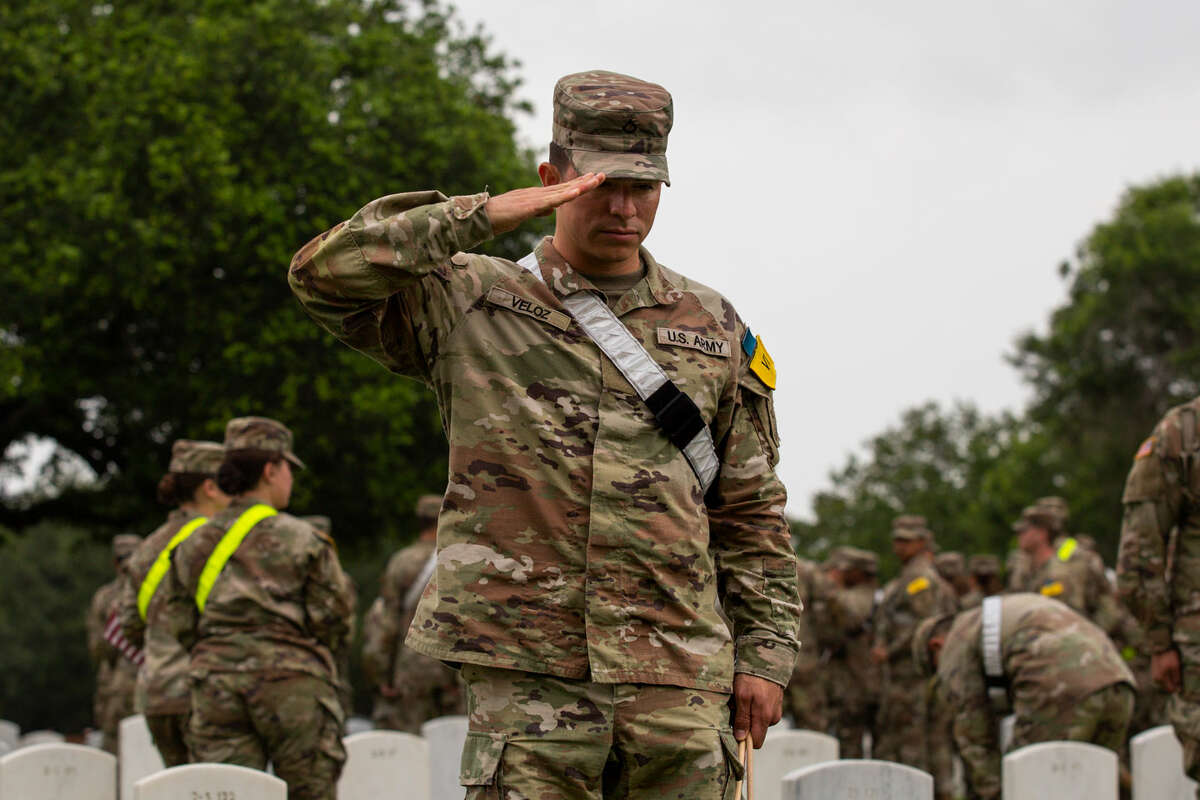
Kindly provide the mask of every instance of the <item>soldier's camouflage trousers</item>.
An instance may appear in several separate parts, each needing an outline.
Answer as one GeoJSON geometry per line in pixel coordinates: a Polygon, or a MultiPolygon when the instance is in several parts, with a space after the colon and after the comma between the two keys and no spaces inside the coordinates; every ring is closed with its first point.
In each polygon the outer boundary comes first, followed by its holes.
{"type": "Polygon", "coordinates": [[[1057,701],[1047,700],[1030,709],[1018,711],[1013,731],[1012,750],[1034,743],[1050,741],[1075,741],[1093,743],[1121,754],[1134,706],[1135,692],[1129,684],[1121,683],[1103,688],[1085,697],[1082,701],[1066,698],[1057,701]]]}
{"type": "Polygon", "coordinates": [[[799,729],[815,731],[825,733],[829,726],[829,715],[827,690],[819,664],[815,663],[799,667],[794,671],[784,694],[784,712],[792,717],[795,727],[799,729]]]}
{"type": "MultiPolygon", "coordinates": [[[[1186,773],[1194,780],[1200,781],[1200,646],[1177,642],[1180,653],[1183,686],[1179,693],[1171,695],[1168,701],[1168,717],[1183,748],[1183,765],[1186,773]]],[[[1200,799],[1200,788],[1196,795],[1200,799]]]]}
{"type": "Polygon", "coordinates": [[[897,762],[927,771],[927,728],[926,692],[928,679],[919,674],[914,666],[897,660],[887,665],[875,729],[878,736],[872,747],[872,758],[897,762]]]}
{"type": "Polygon", "coordinates": [[[145,714],[145,720],[155,746],[163,760],[166,767],[180,766],[189,763],[189,750],[186,739],[189,715],[185,714],[145,714]]]}
{"type": "Polygon", "coordinates": [[[393,678],[393,684],[399,693],[391,698],[376,694],[372,714],[376,728],[402,731],[419,735],[424,722],[442,716],[466,714],[465,689],[457,671],[446,666],[442,662],[416,653],[405,648],[393,678]]]}
{"type": "Polygon", "coordinates": [[[468,800],[577,800],[673,798],[692,800],[731,800],[734,782],[741,772],[730,724],[729,695],[698,690],[639,684],[602,684],[513,670],[465,665],[462,672],[468,688],[469,732],[462,759],[461,778],[468,800]]]}
{"type": "Polygon", "coordinates": [[[336,781],[346,756],[342,743],[342,711],[337,690],[332,684],[309,675],[291,674],[269,679],[253,673],[212,673],[193,680],[189,741],[195,761],[233,764],[263,770],[270,761],[277,776],[288,784],[288,800],[334,800],[336,781]]]}

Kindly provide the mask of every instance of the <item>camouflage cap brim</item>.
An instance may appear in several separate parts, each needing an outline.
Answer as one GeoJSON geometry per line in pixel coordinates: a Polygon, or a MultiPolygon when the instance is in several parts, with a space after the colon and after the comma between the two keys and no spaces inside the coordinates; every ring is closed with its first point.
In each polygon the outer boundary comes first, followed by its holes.
{"type": "Polygon", "coordinates": [[[669,186],[670,182],[666,156],[649,154],[571,149],[569,153],[573,164],[579,173],[604,173],[607,178],[660,181],[669,186]]]}
{"type": "Polygon", "coordinates": [[[288,450],[283,453],[284,458],[291,464],[299,469],[304,470],[308,468],[306,466],[292,451],[288,450]]]}

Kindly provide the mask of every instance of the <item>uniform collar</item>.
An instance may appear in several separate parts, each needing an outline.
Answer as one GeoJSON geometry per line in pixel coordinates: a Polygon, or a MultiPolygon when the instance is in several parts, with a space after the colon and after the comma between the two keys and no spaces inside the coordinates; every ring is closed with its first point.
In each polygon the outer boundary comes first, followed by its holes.
{"type": "MultiPolygon", "coordinates": [[[[625,294],[612,310],[619,315],[635,309],[656,305],[670,305],[679,300],[682,295],[645,247],[639,247],[639,253],[646,267],[646,275],[625,294]]],[[[546,284],[559,299],[580,291],[601,292],[583,274],[573,269],[570,265],[554,247],[552,237],[542,238],[533,251],[546,284]]]]}

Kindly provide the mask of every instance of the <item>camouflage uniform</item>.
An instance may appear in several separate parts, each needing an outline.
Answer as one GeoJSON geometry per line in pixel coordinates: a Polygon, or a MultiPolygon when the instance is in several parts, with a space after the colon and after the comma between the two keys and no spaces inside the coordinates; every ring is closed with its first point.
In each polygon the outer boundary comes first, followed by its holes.
{"type": "MultiPolygon", "coordinates": [[[[405,647],[402,640],[411,623],[416,602],[409,603],[409,598],[418,598],[422,590],[413,585],[424,576],[428,562],[435,550],[435,541],[422,539],[392,555],[381,582],[380,595],[368,618],[363,659],[369,683],[376,688],[389,687],[397,692],[390,697],[377,690],[373,714],[376,727],[405,731],[419,735],[422,723],[437,717],[466,713],[466,696],[457,672],[436,660],[405,647]]],[[[429,494],[418,501],[417,517],[435,526],[442,499],[429,494]]]]}
{"type": "MultiPolygon", "coordinates": [[[[1102,630],[1065,606],[1034,594],[1015,594],[1002,598],[1001,657],[1015,721],[1012,749],[1039,742],[1069,740],[1088,742],[1120,751],[1133,707],[1132,675],[1102,630]]],[[[955,711],[954,735],[974,796],[987,800],[1000,797],[1001,753],[997,736],[999,716],[993,708],[986,686],[981,647],[981,608],[959,613],[947,634],[937,667],[937,677],[955,711]]],[[[928,662],[927,642],[937,620],[924,622],[914,639],[913,656],[920,662],[928,662]]]]}
{"type": "Polygon", "coordinates": [[[980,605],[984,597],[1003,592],[1003,586],[1000,561],[997,556],[989,554],[977,554],[969,557],[967,563],[967,571],[971,579],[972,589],[968,594],[960,599],[960,609],[964,610],[976,607],[980,605]]]}
{"type": "Polygon", "coordinates": [[[1124,514],[1117,568],[1119,594],[1144,633],[1145,652],[1157,655],[1173,648],[1179,653],[1183,687],[1167,701],[1169,718],[1184,749],[1184,766],[1189,776],[1200,781],[1200,560],[1200,511],[1195,502],[1200,486],[1200,472],[1194,468],[1200,448],[1196,417],[1200,416],[1200,397],[1169,411],[1138,450],[1123,491],[1124,514]]]}
{"type": "MultiPolygon", "coordinates": [[[[885,585],[882,599],[876,612],[874,628],[874,645],[887,651],[887,659],[883,666],[883,687],[876,729],[879,735],[873,746],[873,758],[894,761],[928,771],[930,712],[926,701],[928,678],[917,671],[911,659],[911,640],[916,626],[925,618],[954,612],[957,606],[955,590],[941,578],[934,566],[932,554],[925,552],[912,557],[902,568],[898,576],[885,585]]],[[[923,516],[900,516],[894,523],[893,538],[932,540],[923,516]]]]}
{"type": "Polygon", "coordinates": [[[878,710],[882,668],[872,661],[870,653],[873,637],[871,626],[875,604],[877,560],[876,554],[854,548],[844,547],[837,550],[831,560],[834,568],[846,571],[857,570],[870,578],[855,585],[833,589],[827,604],[832,641],[829,660],[825,668],[828,679],[832,733],[839,739],[841,758],[864,758],[864,735],[869,732],[874,740],[877,736],[874,726],[878,710]]]}
{"type": "MultiPolygon", "coordinates": [[[[351,614],[351,591],[331,540],[297,518],[281,512],[258,521],[235,549],[212,584],[202,611],[198,594],[207,563],[236,521],[259,501],[248,494],[236,497],[230,506],[198,529],[173,551],[167,587],[167,621],[173,634],[190,651],[191,702],[190,741],[196,761],[228,763],[262,770],[270,760],[278,776],[287,782],[290,800],[331,800],[345,755],[341,739],[345,715],[337,691],[338,677],[333,653],[346,638],[351,614]]],[[[291,432],[275,421],[250,416],[229,421],[224,445],[228,456],[245,449],[274,451],[299,464],[291,452],[291,432]]]]}
{"type": "Polygon", "coordinates": [[[86,620],[89,653],[97,669],[92,718],[103,734],[102,748],[115,755],[117,751],[119,722],[134,713],[134,698],[138,667],[105,638],[104,632],[112,616],[119,613],[125,566],[129,558],[142,541],[140,537],[123,534],[113,538],[112,550],[118,573],[114,579],[100,587],[93,595],[86,620]]]}
{"type": "MultiPolygon", "coordinates": [[[[353,641],[356,633],[356,616],[358,604],[358,592],[356,584],[349,574],[345,573],[351,611],[349,623],[344,640],[333,649],[333,653],[338,675],[338,692],[346,718],[352,717],[354,710],[354,692],[350,677],[353,641]]],[[[308,515],[299,518],[333,541],[331,517],[321,515],[308,515]]]]}
{"type": "Polygon", "coordinates": [[[823,732],[829,729],[827,687],[822,665],[823,637],[827,638],[828,620],[827,600],[832,588],[817,564],[806,559],[797,559],[797,575],[801,601],[803,605],[798,632],[800,649],[795,667],[785,693],[784,711],[790,714],[797,728],[823,732]]]}
{"type": "MultiPolygon", "coordinates": [[[[450,447],[450,479],[438,527],[438,562],[407,635],[407,646],[433,658],[509,669],[597,684],[672,686],[721,694],[730,692],[735,670],[786,685],[796,656],[797,590],[783,488],[774,473],[778,443],[771,394],[774,378],[765,350],[723,296],[661,265],[642,247],[645,276],[612,305],[612,311],[694,401],[718,448],[721,469],[708,494],[634,389],[563,308],[564,297],[596,287],[564,260],[549,237],[534,248],[538,276],[509,260],[464,252],[493,237],[484,194],[448,199],[435,191],[382,197],[304,247],[293,259],[289,283],[307,311],[331,333],[394,372],[423,380],[436,394],[450,447]],[[734,632],[715,610],[720,598],[734,632]]],[[[664,180],[671,97],[660,87],[609,73],[587,73],[560,80],[555,99],[555,137],[581,171],[599,170],[616,179],[664,180]]],[[[497,774],[515,797],[509,761],[480,764],[464,757],[464,776],[475,798],[496,790],[497,774]]],[[[516,716],[507,741],[528,746],[540,735],[520,733],[516,716]]],[[[703,762],[725,758],[711,729],[703,762]]],[[[545,783],[568,782],[559,763],[549,760],[545,783]]],[[[697,712],[689,718],[705,729],[713,720],[697,712]]]]}
{"type": "MultiPolygon", "coordinates": [[[[155,578],[149,577],[159,558],[169,558],[168,546],[186,524],[196,518],[196,513],[177,508],[169,512],[166,522],[149,535],[130,558],[126,569],[127,577],[122,590],[120,620],[125,636],[145,652],[145,660],[138,672],[135,709],[144,714],[156,747],[167,767],[185,764],[190,760],[186,737],[187,723],[190,709],[190,689],[188,677],[188,654],[167,629],[162,620],[167,598],[160,581],[166,574],[155,571],[155,578]],[[143,587],[149,595],[144,616],[139,606],[143,587]],[[160,582],[150,595],[156,577],[160,582]]],[[[179,474],[205,474],[214,476],[224,454],[224,448],[217,443],[179,440],[174,443],[168,471],[179,474]]]]}

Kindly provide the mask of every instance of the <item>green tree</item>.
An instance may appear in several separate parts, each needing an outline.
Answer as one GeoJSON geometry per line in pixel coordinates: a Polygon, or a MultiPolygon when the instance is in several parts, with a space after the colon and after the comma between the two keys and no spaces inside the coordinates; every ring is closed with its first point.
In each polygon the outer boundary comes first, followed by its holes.
{"type": "Polygon", "coordinates": [[[1072,529],[1093,534],[1107,558],[1114,557],[1121,515],[1120,496],[1134,451],[1166,409],[1200,394],[1200,175],[1172,177],[1125,191],[1112,218],[1095,226],[1060,272],[1069,281],[1068,300],[1052,312],[1046,334],[1030,333],[1020,339],[1011,360],[1036,394],[1027,414],[1041,430],[1060,466],[1060,491],[1072,504],[1072,529]]]}
{"type": "MultiPolygon", "coordinates": [[[[405,536],[413,498],[445,484],[445,446],[430,395],[416,383],[397,379],[333,341],[303,315],[283,279],[292,252],[378,195],[437,187],[449,194],[508,189],[533,179],[531,154],[516,145],[511,117],[522,110],[511,60],[495,53],[481,31],[467,32],[439,2],[335,0],[204,0],[183,4],[36,0],[0,6],[0,80],[7,113],[0,119],[0,217],[7,231],[0,252],[0,452],[32,439],[50,440],[91,467],[104,492],[45,492],[35,501],[0,508],[0,520],[17,529],[51,516],[106,529],[148,530],[161,519],[152,494],[175,437],[220,438],[226,418],[252,413],[279,417],[296,431],[298,451],[312,469],[298,480],[294,509],[333,515],[340,538],[351,544],[405,536]]],[[[529,245],[529,232],[496,244],[497,251],[515,256],[529,245]]]]}

